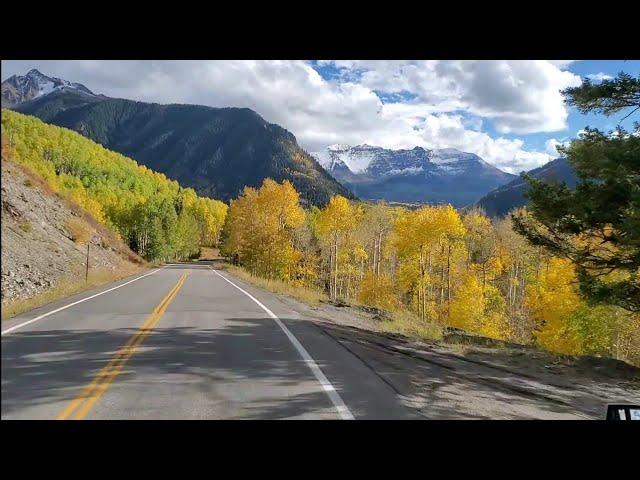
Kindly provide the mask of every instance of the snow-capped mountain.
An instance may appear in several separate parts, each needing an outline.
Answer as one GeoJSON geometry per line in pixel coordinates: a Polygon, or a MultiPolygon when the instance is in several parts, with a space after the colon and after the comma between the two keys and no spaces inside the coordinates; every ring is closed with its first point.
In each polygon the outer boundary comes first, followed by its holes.
{"type": "Polygon", "coordinates": [[[421,147],[411,149],[391,150],[364,144],[353,147],[346,145],[332,145],[322,152],[312,153],[315,158],[329,173],[359,196],[368,199],[382,199],[401,202],[449,203],[458,206],[463,206],[472,204],[489,191],[512,180],[515,176],[504,172],[486,162],[477,155],[450,148],[444,149],[425,149],[421,147]]]}
{"type": "Polygon", "coordinates": [[[361,173],[367,168],[370,162],[384,153],[384,149],[364,144],[353,148],[348,145],[335,144],[330,146],[324,151],[313,154],[322,166],[328,170],[335,168],[336,165],[340,166],[344,165],[353,173],[361,173]]]}
{"type": "Polygon", "coordinates": [[[25,76],[20,76],[14,75],[1,83],[1,95],[2,107],[12,108],[24,102],[48,95],[54,92],[71,90],[91,96],[97,96],[82,84],[74,83],[54,77],[50,77],[43,74],[36,69],[32,69],[25,76]]]}

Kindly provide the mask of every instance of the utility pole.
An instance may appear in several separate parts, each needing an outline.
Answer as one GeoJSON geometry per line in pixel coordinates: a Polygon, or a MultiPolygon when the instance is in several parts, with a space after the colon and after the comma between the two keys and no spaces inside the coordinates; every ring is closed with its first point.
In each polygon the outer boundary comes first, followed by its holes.
{"type": "Polygon", "coordinates": [[[89,263],[89,255],[90,243],[90,239],[87,243],[87,248],[86,263],[85,282],[88,283],[88,279],[89,263]]]}

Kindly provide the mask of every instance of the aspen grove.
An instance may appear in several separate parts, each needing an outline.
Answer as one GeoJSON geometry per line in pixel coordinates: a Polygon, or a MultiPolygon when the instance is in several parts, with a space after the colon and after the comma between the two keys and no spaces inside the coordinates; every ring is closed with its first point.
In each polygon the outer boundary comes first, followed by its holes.
{"type": "Polygon", "coordinates": [[[639,364],[640,316],[615,306],[590,306],[580,297],[573,265],[567,260],[551,256],[541,247],[534,247],[512,229],[512,219],[492,220],[478,209],[459,211],[451,206],[392,207],[382,202],[373,204],[353,201],[335,195],[324,208],[301,209],[298,194],[289,182],[278,183],[267,178],[260,189],[245,187],[239,198],[231,202],[222,235],[222,252],[257,276],[324,292],[332,302],[367,305],[391,312],[401,311],[413,317],[417,323],[454,327],[496,339],[522,344],[533,344],[556,353],[606,355],[639,364]]]}

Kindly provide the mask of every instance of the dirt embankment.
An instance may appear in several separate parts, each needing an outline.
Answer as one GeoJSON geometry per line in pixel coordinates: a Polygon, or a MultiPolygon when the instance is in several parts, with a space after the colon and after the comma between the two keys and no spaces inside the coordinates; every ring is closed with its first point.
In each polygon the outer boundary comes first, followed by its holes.
{"type": "Polygon", "coordinates": [[[136,255],[113,233],[80,208],[51,191],[39,176],[16,164],[3,159],[1,163],[1,298],[4,317],[80,290],[135,273],[144,267],[144,262],[136,255]],[[89,243],[89,281],[85,282],[87,243],[89,243]],[[14,308],[20,302],[22,307],[14,308]]]}

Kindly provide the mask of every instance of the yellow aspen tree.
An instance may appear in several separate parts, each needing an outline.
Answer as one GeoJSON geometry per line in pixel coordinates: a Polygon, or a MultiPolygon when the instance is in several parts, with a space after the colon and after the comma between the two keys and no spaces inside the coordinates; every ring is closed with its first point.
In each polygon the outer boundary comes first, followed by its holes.
{"type": "Polygon", "coordinates": [[[470,271],[463,275],[461,283],[456,292],[455,296],[450,303],[450,314],[448,322],[451,326],[458,328],[475,332],[480,332],[485,312],[486,302],[481,283],[478,280],[470,271]]]}
{"type": "Polygon", "coordinates": [[[355,212],[348,200],[340,195],[332,197],[326,207],[320,210],[317,219],[317,227],[319,235],[329,241],[330,247],[330,296],[333,301],[337,300],[338,292],[338,275],[339,269],[340,247],[348,233],[354,226],[354,220],[355,212]]]}
{"type": "Polygon", "coordinates": [[[293,246],[295,232],[305,220],[305,214],[299,204],[299,196],[290,182],[285,181],[281,184],[266,178],[260,190],[245,187],[243,194],[231,203],[225,228],[225,241],[223,251],[228,254],[238,256],[238,260],[249,268],[252,274],[272,278],[290,280],[294,274],[301,255],[293,246]]]}
{"type": "Polygon", "coordinates": [[[580,306],[581,302],[576,290],[576,279],[573,265],[567,260],[556,258],[551,258],[546,269],[543,269],[536,285],[528,290],[525,302],[539,325],[535,334],[538,344],[551,351],[570,354],[580,354],[582,350],[580,338],[569,320],[580,306]]]}

